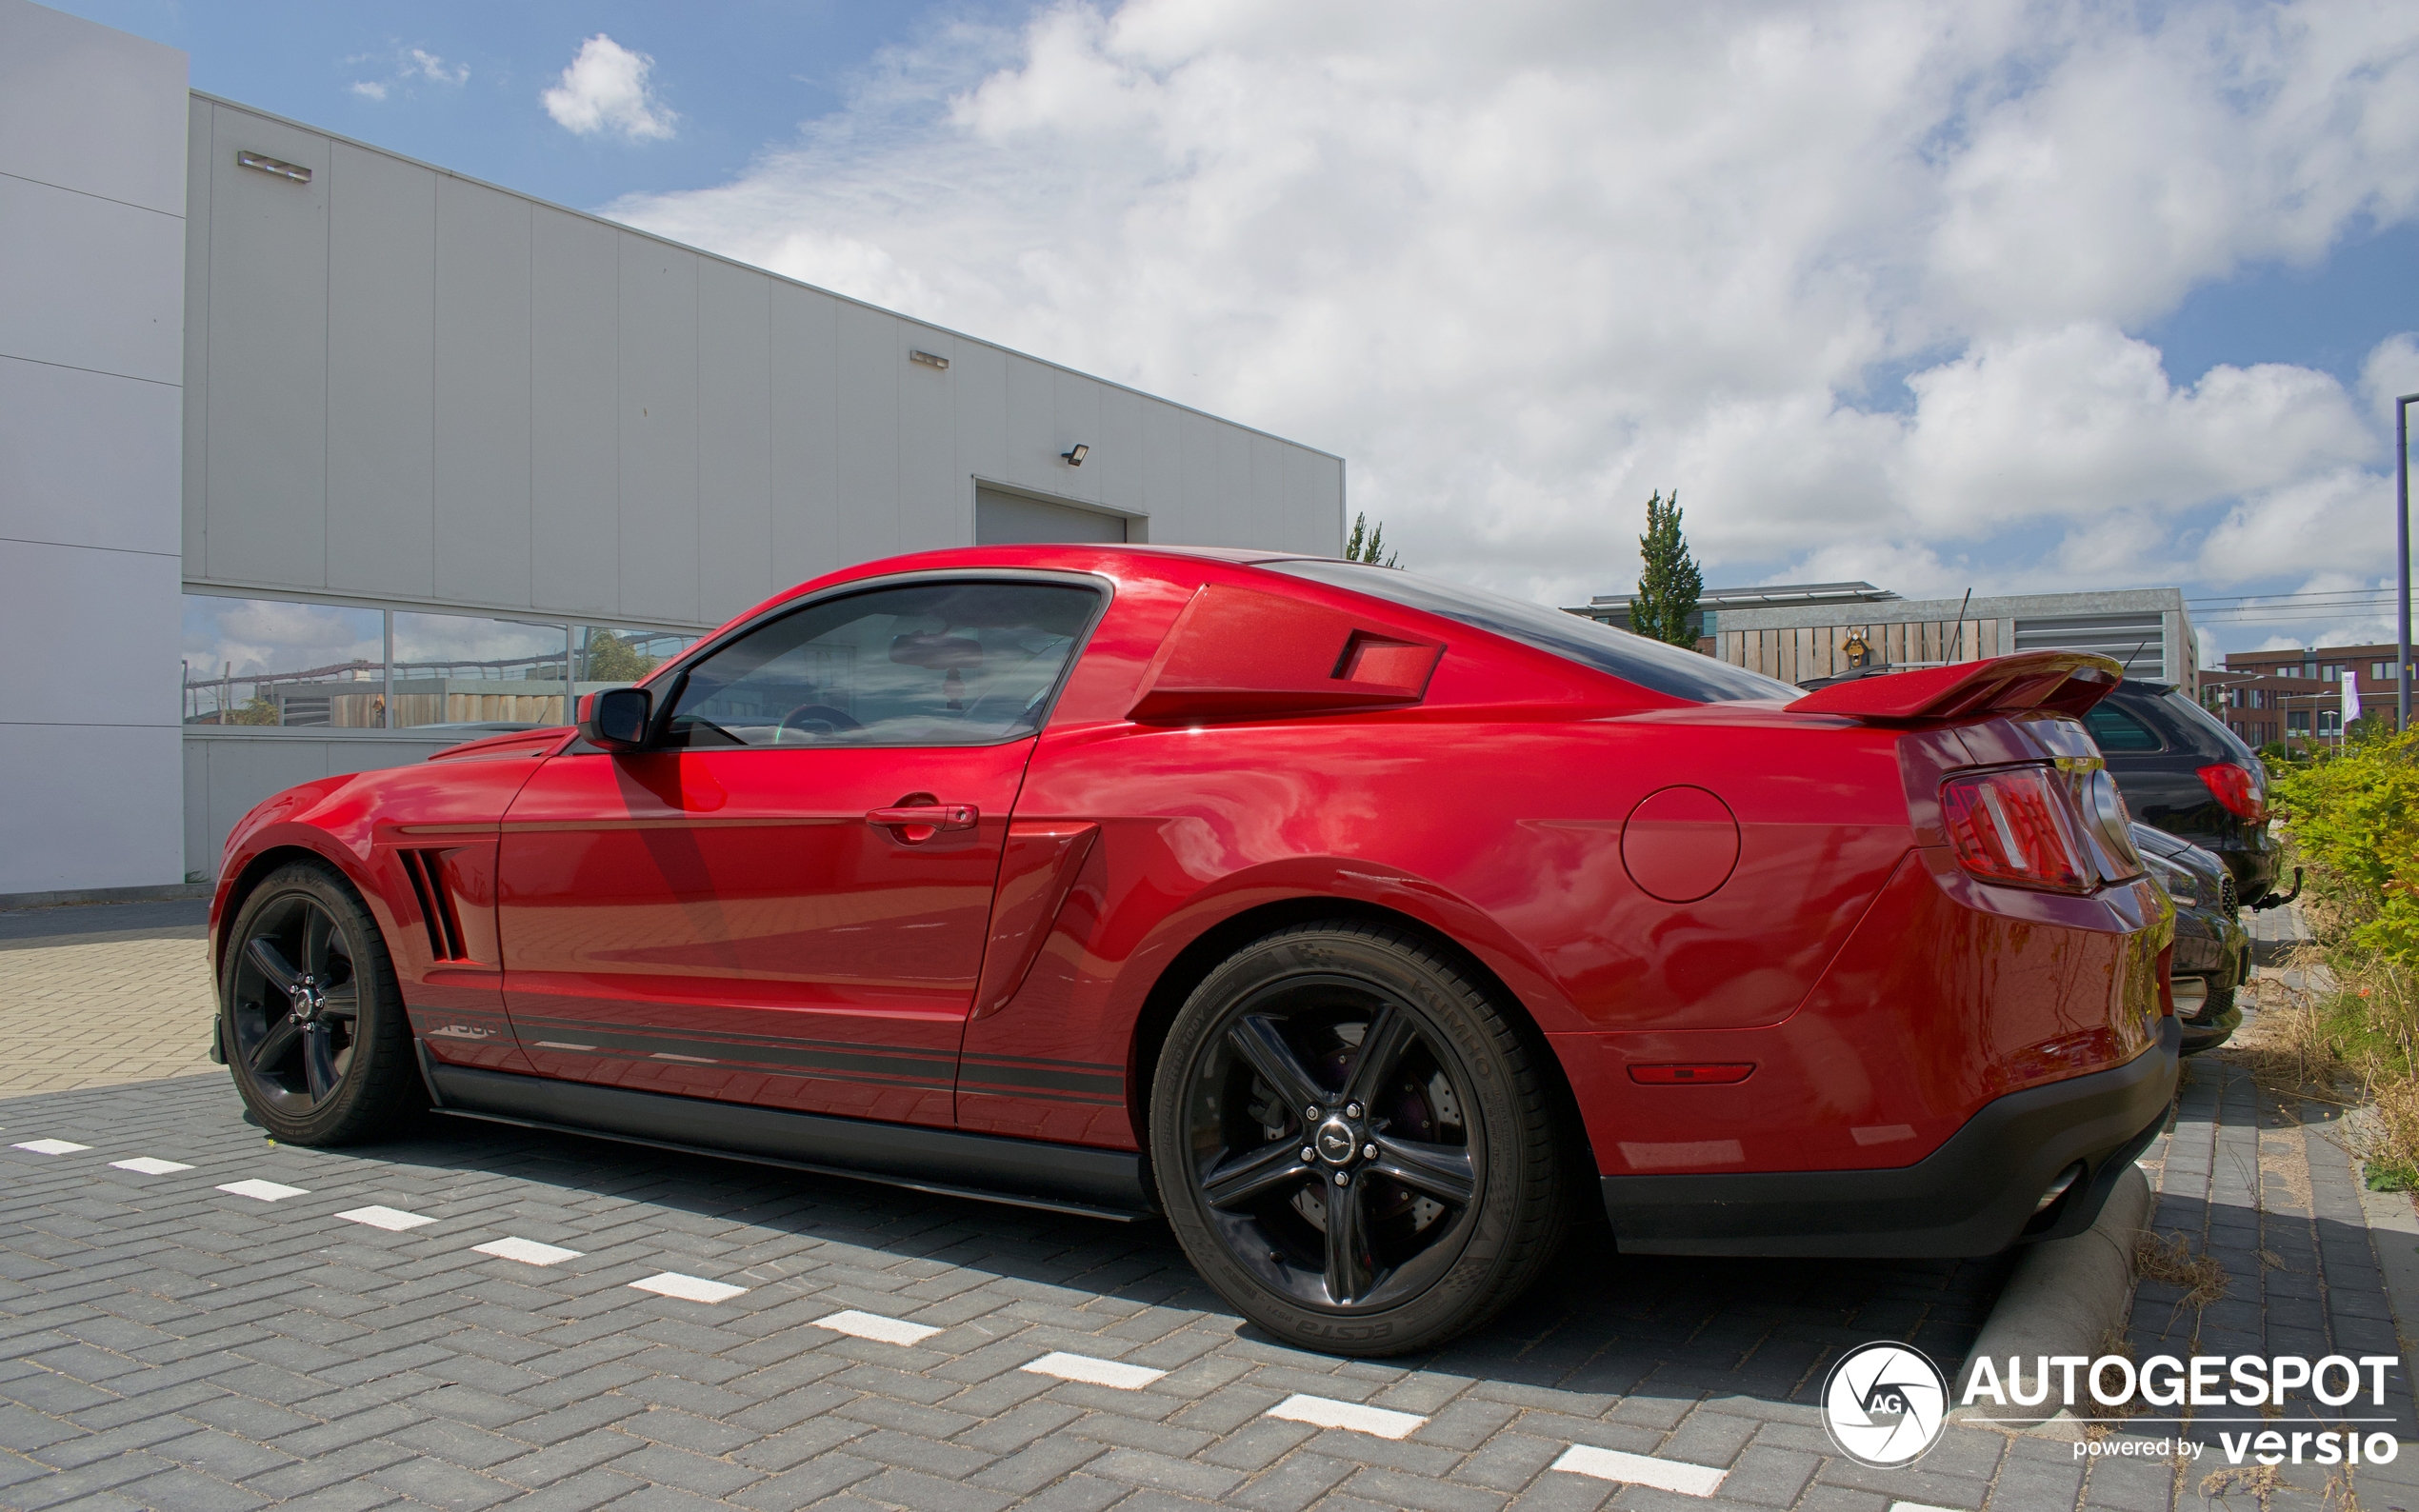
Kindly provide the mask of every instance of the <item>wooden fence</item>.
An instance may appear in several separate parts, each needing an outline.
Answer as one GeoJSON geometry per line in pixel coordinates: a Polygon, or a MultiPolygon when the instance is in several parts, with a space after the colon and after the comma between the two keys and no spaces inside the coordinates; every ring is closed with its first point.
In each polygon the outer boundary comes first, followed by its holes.
{"type": "Polygon", "coordinates": [[[1998,655],[2001,623],[1997,618],[1831,626],[1783,629],[1718,632],[1719,659],[1794,684],[1851,670],[1844,646],[1853,637],[1861,637],[1870,649],[1869,661],[1904,667],[1909,665],[1973,661],[1998,655]]]}

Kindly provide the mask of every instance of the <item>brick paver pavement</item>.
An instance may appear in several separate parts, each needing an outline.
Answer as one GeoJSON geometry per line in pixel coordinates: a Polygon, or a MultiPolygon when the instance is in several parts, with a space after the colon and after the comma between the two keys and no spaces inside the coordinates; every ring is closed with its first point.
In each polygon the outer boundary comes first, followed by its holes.
{"type": "MultiPolygon", "coordinates": [[[[223,1073],[0,1102],[0,1507],[790,1507],[1252,1509],[1711,1507],[1831,1510],[2198,1507],[2216,1450],[2189,1470],[2144,1459],[2078,1461],[2070,1443],[1957,1425],[1912,1469],[1871,1472],[1835,1454],[1810,1403],[1841,1350],[1876,1338],[1913,1341],[1953,1372],[1998,1287],[2006,1263],[1746,1262],[1621,1257],[1589,1241],[1498,1323],[1429,1358],[1358,1363],[1278,1346],[1241,1323],[1192,1274],[1159,1224],[1117,1225],[504,1126],[436,1119],[410,1139],[341,1152],[277,1146],[248,1123],[223,1073]],[[1614,1482],[1557,1466],[1575,1446],[1637,1458],[1592,1462],[1614,1482]]],[[[2290,1123],[2226,1068],[2203,1062],[2174,1134],[2161,1144],[2162,1225],[2191,1233],[2229,1265],[2234,1298],[2175,1324],[2171,1294],[2145,1287],[2133,1322],[2138,1353],[2172,1352],[2195,1324],[2205,1352],[2269,1345],[2376,1352],[2382,1295],[2341,1150],[2290,1123]]],[[[2359,1474],[2362,1506],[2417,1506],[2402,1463],[2359,1474]]],[[[2320,1505],[2325,1475],[2285,1469],[2274,1506],[2320,1505]]],[[[2249,1507],[2257,1487],[2215,1488],[2249,1507]]]]}
{"type": "Polygon", "coordinates": [[[483,1505],[831,1507],[1159,1509],[1213,1502],[1259,1508],[1689,1506],[1882,1507],[1891,1496],[1978,1508],[2014,1457],[1998,1432],[1955,1428],[1915,1472],[1877,1475],[1836,1459],[1809,1403],[1836,1351],[1879,1336],[1915,1340],[1944,1363],[1960,1358],[1998,1283],[1999,1265],[1619,1259],[1585,1245],[1499,1323],[1430,1358],[1357,1363],[1280,1346],[1241,1326],[1185,1264],[1163,1227],[1072,1219],[573,1138],[441,1119],[415,1140],[339,1152],[274,1145],[246,1123],[225,1081],[185,1079],[16,1099],[0,1106],[0,1143],[89,1144],[56,1154],[0,1147],[0,1503],[17,1507],[483,1505]],[[1711,1502],[1549,1468],[1573,1443],[1726,1472],[1711,1502]],[[1297,1394],[1424,1419],[1399,1439],[1268,1415],[1297,1394]],[[1136,1390],[1065,1380],[1023,1368],[1054,1352],[1165,1371],[1136,1390]],[[937,1329],[906,1345],[816,1325],[846,1310],[937,1329]],[[631,1285],[668,1271],[748,1289],[719,1303],[679,1300],[631,1285]],[[509,1238],[581,1252],[542,1268],[477,1250],[509,1238]],[[374,1205],[432,1221],[394,1232],[338,1217],[374,1205]],[[246,1180],[300,1189],[272,1203],[219,1189],[246,1180]],[[112,1164],[148,1157],[191,1167],[150,1176],[112,1164]]]}
{"type": "Polygon", "coordinates": [[[213,999],[206,963],[206,902],[190,901],[0,912],[0,1096],[131,1083],[217,1070],[206,1056],[213,999]]]}

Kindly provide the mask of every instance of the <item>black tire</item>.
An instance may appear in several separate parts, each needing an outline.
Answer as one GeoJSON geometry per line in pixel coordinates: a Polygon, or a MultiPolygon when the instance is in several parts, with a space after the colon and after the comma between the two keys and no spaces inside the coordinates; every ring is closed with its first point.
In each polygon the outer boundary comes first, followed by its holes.
{"type": "Polygon", "coordinates": [[[1483,1323],[1516,1298],[1549,1263],[1566,1229],[1569,1151],[1559,1136],[1554,1085],[1532,1045],[1490,995],[1418,937],[1372,925],[1337,921],[1281,929],[1248,945],[1210,973],[1176,1016],[1153,1075],[1150,1148],[1163,1209],[1188,1256],[1213,1287],[1250,1321],[1290,1344],[1360,1357],[1427,1350],[1483,1323]],[[1347,1223],[1339,1243],[1331,1219],[1341,1211],[1347,1223]],[[1363,1064],[1374,1037],[1379,1064],[1363,1064]]]}
{"type": "Polygon", "coordinates": [[[269,875],[248,897],[228,938],[219,985],[221,1047],[246,1104],[259,1123],[280,1141],[310,1146],[336,1145],[391,1134],[427,1104],[391,961],[374,921],[347,881],[322,863],[295,862],[269,875]]]}

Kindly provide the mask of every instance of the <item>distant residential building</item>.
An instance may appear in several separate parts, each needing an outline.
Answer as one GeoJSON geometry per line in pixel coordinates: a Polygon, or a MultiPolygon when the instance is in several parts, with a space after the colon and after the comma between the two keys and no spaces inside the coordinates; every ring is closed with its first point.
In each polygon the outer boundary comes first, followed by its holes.
{"type": "Polygon", "coordinates": [[[2225,672],[2205,673],[2202,702],[2251,746],[2332,739],[2341,733],[2343,719],[2342,681],[2347,672],[2354,676],[2364,714],[2391,710],[2396,697],[2396,647],[2391,644],[2289,648],[2228,654],[2225,672]]]}

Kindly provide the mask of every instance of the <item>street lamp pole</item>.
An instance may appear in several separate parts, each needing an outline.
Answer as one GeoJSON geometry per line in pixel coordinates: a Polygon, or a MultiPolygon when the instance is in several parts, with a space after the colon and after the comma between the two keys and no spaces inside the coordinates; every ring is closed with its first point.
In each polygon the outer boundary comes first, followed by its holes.
{"type": "Polygon", "coordinates": [[[2410,723],[2411,595],[2409,525],[2409,485],[2410,471],[2408,423],[2408,408],[2419,399],[2419,392],[2397,397],[2397,478],[2398,491],[2397,538],[2398,593],[2397,730],[2408,731],[2410,723]]]}

